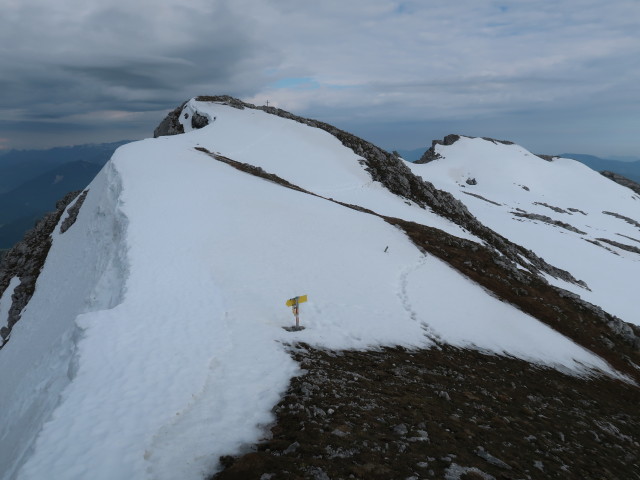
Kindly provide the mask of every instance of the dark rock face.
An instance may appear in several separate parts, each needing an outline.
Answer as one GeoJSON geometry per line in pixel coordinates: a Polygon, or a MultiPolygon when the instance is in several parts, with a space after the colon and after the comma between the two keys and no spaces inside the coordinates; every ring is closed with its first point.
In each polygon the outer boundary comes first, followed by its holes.
{"type": "Polygon", "coordinates": [[[192,128],[197,129],[203,128],[209,124],[209,119],[205,116],[201,115],[197,112],[195,112],[192,117],[191,120],[191,124],[192,128]]]}
{"type": "Polygon", "coordinates": [[[435,151],[435,145],[441,145],[448,146],[452,145],[462,137],[456,134],[450,134],[445,136],[443,140],[433,140],[431,146],[423,155],[420,159],[415,162],[417,164],[425,164],[437,159],[442,158],[442,156],[435,151]]]}
{"type": "Polygon", "coordinates": [[[616,317],[610,317],[607,325],[615,335],[623,340],[627,344],[637,351],[640,351],[640,328],[625,322],[616,317]]]}
{"type": "Polygon", "coordinates": [[[36,282],[51,246],[51,234],[59,221],[64,211],[71,201],[78,196],[79,192],[75,191],[64,196],[56,205],[56,211],[48,214],[37,223],[33,229],[25,234],[24,238],[8,251],[0,265],[0,296],[6,290],[12,278],[16,277],[20,278],[20,283],[16,288],[12,296],[12,302],[8,317],[8,325],[0,328],[0,349],[8,341],[13,327],[19,320],[23,309],[31,298],[35,290],[36,282]]]}
{"type": "Polygon", "coordinates": [[[608,171],[602,171],[601,174],[606,177],[613,181],[634,191],[635,193],[640,195],[640,184],[629,179],[621,175],[608,171]]]}
{"type": "Polygon", "coordinates": [[[161,136],[167,136],[179,134],[184,133],[184,129],[178,120],[184,106],[186,103],[185,101],[184,103],[169,113],[162,121],[154,131],[154,138],[161,136]]]}
{"type": "Polygon", "coordinates": [[[63,221],[60,227],[60,233],[64,233],[75,223],[76,219],[89,191],[90,190],[85,190],[79,195],[73,205],[69,208],[67,216],[63,221]]]}
{"type": "Polygon", "coordinates": [[[477,185],[477,180],[475,178],[471,178],[471,177],[466,179],[466,184],[473,186],[473,185],[477,185]]]}

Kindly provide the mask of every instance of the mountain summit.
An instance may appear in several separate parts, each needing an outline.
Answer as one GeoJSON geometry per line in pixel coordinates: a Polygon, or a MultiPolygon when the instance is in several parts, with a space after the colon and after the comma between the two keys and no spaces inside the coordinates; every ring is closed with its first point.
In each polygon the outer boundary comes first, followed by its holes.
{"type": "Polygon", "coordinates": [[[4,479],[200,479],[218,473],[225,478],[406,478],[418,471],[454,478],[496,478],[497,471],[532,478],[568,467],[581,474],[591,469],[591,455],[575,461],[574,443],[595,428],[606,439],[611,471],[623,472],[637,461],[637,406],[640,359],[640,320],[635,303],[634,280],[640,272],[640,196],[569,159],[544,160],[511,143],[461,137],[433,145],[438,158],[416,166],[338,128],[270,107],[257,107],[226,96],[192,98],[170,113],[149,139],[121,146],[92,183],[75,199],[68,199],[38,232],[41,245],[37,267],[25,242],[10,251],[0,273],[0,322],[4,344],[0,350],[0,461],[4,479]],[[590,400],[581,407],[602,427],[574,425],[566,432],[572,447],[548,454],[536,446],[530,465],[521,444],[543,434],[534,427],[547,383],[567,392],[590,391],[591,381],[625,400],[613,413],[590,400]],[[488,420],[447,407],[480,404],[492,378],[504,375],[514,387],[487,396],[484,411],[495,412],[497,402],[505,402],[514,426],[526,416],[529,434],[498,443],[478,438],[488,421],[499,431],[496,413],[488,420]],[[408,393],[370,418],[382,396],[361,406],[365,393],[396,381],[394,391],[408,393]],[[289,331],[295,320],[286,300],[307,294],[308,301],[298,307],[302,330],[289,331]],[[437,397],[448,414],[435,418],[436,403],[420,419],[419,401],[437,397]],[[418,377],[436,374],[440,380],[417,382],[427,393],[409,395],[418,377]],[[457,448],[452,428],[476,445],[457,448]],[[545,372],[536,392],[522,372],[529,370],[531,379],[545,372]],[[521,392],[532,406],[511,408],[521,392]],[[475,376],[485,361],[488,373],[486,383],[475,376]],[[263,437],[273,438],[269,447],[251,447],[263,437]]]}

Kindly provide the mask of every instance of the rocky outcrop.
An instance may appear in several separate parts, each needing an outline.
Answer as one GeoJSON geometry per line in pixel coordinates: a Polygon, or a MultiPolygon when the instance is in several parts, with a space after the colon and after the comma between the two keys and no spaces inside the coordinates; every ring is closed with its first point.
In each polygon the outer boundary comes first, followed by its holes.
{"type": "Polygon", "coordinates": [[[34,293],[37,279],[44,264],[51,246],[51,234],[58,223],[64,211],[71,201],[79,195],[77,190],[66,195],[56,203],[56,211],[47,214],[36,224],[34,228],[25,234],[24,238],[8,251],[0,265],[0,296],[6,290],[12,278],[16,277],[20,278],[20,283],[13,292],[11,306],[9,311],[7,325],[0,329],[0,349],[8,341],[13,327],[19,320],[23,309],[27,304],[34,293]]]}
{"type": "MultiPolygon", "coordinates": [[[[451,146],[462,137],[469,138],[479,138],[455,134],[450,134],[445,136],[443,140],[433,140],[431,146],[423,155],[420,159],[415,162],[417,164],[425,164],[443,157],[436,152],[435,145],[451,146]]],[[[496,144],[511,145],[515,144],[512,141],[500,140],[488,137],[480,137],[484,140],[496,144]]]]}
{"type": "Polygon", "coordinates": [[[442,145],[447,146],[452,145],[462,137],[456,134],[450,134],[445,136],[443,140],[433,140],[431,146],[423,155],[420,159],[415,162],[417,164],[424,164],[442,158],[442,156],[436,152],[435,147],[437,145],[442,145]]]}
{"type": "Polygon", "coordinates": [[[201,115],[197,112],[196,112],[192,115],[191,120],[191,125],[193,129],[199,129],[204,127],[208,125],[209,123],[209,119],[207,116],[201,115]]]}
{"type": "Polygon", "coordinates": [[[162,121],[154,131],[154,138],[162,136],[169,136],[184,133],[184,129],[179,121],[179,117],[186,102],[185,102],[169,113],[162,121]]]}
{"type": "Polygon", "coordinates": [[[76,219],[89,191],[90,190],[85,190],[79,195],[73,205],[68,209],[67,216],[63,221],[60,227],[60,233],[64,233],[75,223],[76,219]]]}
{"type": "Polygon", "coordinates": [[[601,174],[606,177],[615,182],[632,190],[636,193],[640,195],[640,184],[627,178],[623,176],[610,171],[602,171],[601,174]]]}

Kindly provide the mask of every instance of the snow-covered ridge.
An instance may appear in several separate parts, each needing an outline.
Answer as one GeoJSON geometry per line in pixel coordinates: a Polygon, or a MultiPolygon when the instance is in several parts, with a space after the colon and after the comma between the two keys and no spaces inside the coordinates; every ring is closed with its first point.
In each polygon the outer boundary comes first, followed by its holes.
{"type": "Polygon", "coordinates": [[[576,161],[562,158],[547,161],[514,144],[505,144],[478,138],[458,137],[455,141],[434,145],[433,150],[438,157],[426,164],[409,164],[413,172],[432,182],[439,188],[448,191],[466,204],[474,215],[486,225],[523,246],[532,250],[552,264],[568,271],[586,282],[590,290],[578,289],[574,285],[548,278],[552,283],[577,293],[584,299],[598,305],[629,322],[640,324],[640,315],[635,304],[635,283],[631,280],[640,274],[640,199],[640,195],[611,181],[576,161]]]}
{"type": "Polygon", "coordinates": [[[74,225],[61,235],[58,228],[34,295],[0,357],[0,376],[2,417],[0,427],[0,464],[7,466],[2,477],[24,479],[203,478],[217,469],[219,456],[234,453],[257,440],[272,417],[271,409],[298,368],[287,353],[286,344],[300,342],[331,349],[368,349],[390,344],[425,349],[439,342],[515,356],[582,375],[598,371],[620,377],[606,361],[508,302],[502,301],[425,248],[419,248],[399,225],[417,226],[466,250],[473,267],[476,251],[488,255],[482,262],[502,262],[517,273],[506,254],[517,255],[525,280],[541,271],[529,263],[536,258],[496,235],[492,244],[482,237],[488,229],[478,223],[473,232],[455,219],[473,219],[461,202],[454,202],[411,174],[406,166],[357,140],[259,109],[241,109],[212,99],[186,102],[175,119],[192,120],[196,113],[209,121],[200,130],[184,125],[185,134],[144,140],[121,147],[92,184],[74,225]],[[224,157],[269,172],[301,188],[296,190],[231,167],[215,158],[224,157]],[[284,301],[306,293],[310,300],[301,306],[303,332],[284,331],[294,320],[284,301]]]}
{"type": "MultiPolygon", "coordinates": [[[[464,203],[458,200],[447,191],[434,188],[433,184],[413,174],[403,161],[374,145],[326,123],[297,116],[277,108],[252,105],[228,96],[194,97],[169,114],[154,134],[160,134],[162,130],[172,134],[201,128],[216,118],[215,105],[229,106],[241,110],[247,109],[260,111],[325,131],[339,140],[343,146],[355,153],[359,163],[365,167],[367,184],[375,187],[379,184],[384,187],[387,198],[385,202],[368,203],[368,200],[351,196],[346,202],[373,209],[379,213],[422,222],[425,210],[433,212],[439,220],[447,219],[454,223],[454,231],[449,223],[444,230],[458,236],[468,238],[470,232],[479,242],[484,242],[499,250],[503,256],[515,265],[537,272],[543,272],[552,277],[586,288],[585,283],[571,274],[548,263],[529,250],[524,249],[488,228],[477,220],[468,210],[464,203]],[[393,211],[388,210],[389,202],[389,191],[397,206],[393,211]],[[409,208],[399,203],[401,199],[409,208]]],[[[514,145],[510,142],[487,139],[491,142],[514,145]]],[[[453,143],[460,137],[455,135],[449,139],[453,143]]],[[[335,190],[336,183],[332,183],[331,191],[335,190]]],[[[433,215],[430,221],[434,222],[433,215]]]]}

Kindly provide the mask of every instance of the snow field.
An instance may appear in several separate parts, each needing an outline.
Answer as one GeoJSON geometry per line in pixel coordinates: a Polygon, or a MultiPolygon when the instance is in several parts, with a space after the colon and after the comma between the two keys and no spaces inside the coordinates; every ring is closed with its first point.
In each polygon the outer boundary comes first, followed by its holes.
{"type": "Polygon", "coordinates": [[[548,162],[515,145],[494,144],[481,138],[462,138],[450,146],[436,146],[437,150],[444,158],[422,165],[408,164],[414,173],[432,182],[438,188],[448,191],[464,203],[481,222],[514,242],[532,250],[553,265],[566,270],[587,283],[591,291],[551,278],[546,278],[553,284],[576,293],[584,299],[629,322],[640,324],[640,315],[635,300],[637,288],[634,279],[640,275],[640,255],[604,243],[608,250],[585,241],[603,238],[639,247],[633,239],[640,241],[640,229],[620,219],[603,213],[609,211],[640,221],[640,197],[630,190],[615,183],[576,161],[561,158],[548,162]],[[540,221],[517,217],[511,213],[519,208],[530,213],[544,215],[556,221],[567,223],[585,233],[578,233],[540,221]],[[498,206],[463,192],[476,194],[501,205],[498,206]],[[466,178],[475,178],[478,183],[472,186],[465,184],[466,178]],[[540,203],[563,209],[568,213],[558,212],[540,203]],[[569,207],[582,210],[572,212],[569,207]]]}
{"type": "Polygon", "coordinates": [[[394,291],[387,286],[397,268],[391,258],[381,268],[372,263],[374,256],[383,257],[386,244],[417,259],[419,254],[396,229],[379,220],[244,174],[193,150],[171,149],[160,141],[128,146],[129,161],[113,161],[123,177],[122,208],[130,221],[127,236],[129,274],[122,303],[109,310],[84,314],[78,321],[85,334],[78,347],[78,372],[39,438],[34,453],[22,470],[20,478],[40,478],[44,474],[65,477],[73,466],[79,479],[90,469],[96,478],[175,478],[177,473],[197,479],[214,466],[219,456],[257,438],[259,425],[271,421],[270,410],[298,368],[277,341],[295,339],[280,327],[291,324],[292,315],[283,303],[306,287],[315,303],[304,304],[302,318],[311,333],[323,316],[337,315],[318,337],[332,347],[366,346],[383,340],[421,345],[421,327],[413,322],[389,326],[388,319],[402,314],[394,291]],[[358,294],[361,302],[372,293],[381,297],[376,307],[347,308],[358,294]],[[372,241],[369,222],[378,225],[386,234],[372,241]],[[305,228],[291,229],[291,220],[303,219],[305,228]],[[351,282],[362,273],[373,275],[365,282],[351,282]],[[365,287],[346,289],[345,280],[365,287]],[[138,147],[146,152],[148,160],[139,159],[138,147]],[[286,227],[292,231],[282,239],[286,227]],[[348,228],[356,220],[358,228],[348,228]],[[326,267],[335,262],[335,270],[326,267]]]}
{"type": "MultiPolygon", "coordinates": [[[[18,444],[3,460],[7,462],[34,446],[15,478],[114,479],[200,479],[213,472],[220,455],[238,453],[259,439],[273,418],[271,411],[299,368],[286,352],[285,344],[300,341],[331,349],[374,348],[384,345],[430,347],[434,339],[511,355],[583,373],[585,365],[613,373],[600,359],[517,309],[498,300],[439,260],[422,254],[401,231],[376,217],[242,173],[194,149],[198,144],[239,161],[253,163],[309,190],[324,188],[327,195],[349,202],[349,192],[357,191],[366,208],[396,209],[402,201],[367,183],[355,156],[314,129],[259,112],[212,106],[216,119],[209,127],[183,135],[142,141],[122,146],[92,186],[77,222],[64,236],[57,235],[29,311],[29,322],[20,323],[3,355],[17,355],[9,361],[24,365],[22,385],[12,386],[12,397],[0,397],[20,429],[2,437],[2,446],[18,444]],[[285,300],[305,293],[310,300],[300,306],[303,331],[290,333],[281,328],[295,322],[285,300]],[[17,409],[27,399],[39,413],[35,418],[21,416],[17,409]],[[30,341],[45,342],[36,349],[24,348],[30,341]],[[53,379],[58,381],[55,388],[38,386],[53,379]],[[45,322],[50,321],[57,331],[45,330],[45,322]],[[54,304],[55,323],[47,316],[54,304]]],[[[428,225],[431,213],[407,205],[406,215],[418,215],[428,225]]],[[[3,478],[12,478],[18,463],[3,478]]]]}
{"type": "Polygon", "coordinates": [[[404,200],[390,192],[378,182],[374,182],[359,162],[361,158],[351,150],[343,146],[339,140],[328,132],[258,110],[250,109],[241,110],[222,104],[190,100],[182,110],[190,116],[185,121],[183,113],[180,119],[191,140],[211,151],[224,155],[234,160],[262,167],[268,172],[275,174],[298,186],[322,196],[370,209],[380,214],[428,224],[462,238],[479,241],[476,237],[452,222],[414,204],[407,204],[404,200]],[[208,117],[211,123],[205,128],[193,131],[191,127],[191,117],[195,111],[208,117]]]}
{"type": "Polygon", "coordinates": [[[447,343],[519,357],[534,363],[540,363],[563,370],[585,371],[585,366],[611,373],[611,368],[603,361],[541,322],[493,296],[440,260],[433,257],[427,257],[426,261],[407,276],[407,293],[418,316],[447,343]],[[435,277],[442,286],[425,288],[433,283],[435,277]]]}

